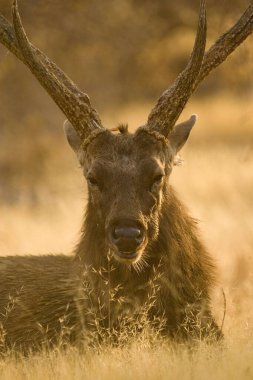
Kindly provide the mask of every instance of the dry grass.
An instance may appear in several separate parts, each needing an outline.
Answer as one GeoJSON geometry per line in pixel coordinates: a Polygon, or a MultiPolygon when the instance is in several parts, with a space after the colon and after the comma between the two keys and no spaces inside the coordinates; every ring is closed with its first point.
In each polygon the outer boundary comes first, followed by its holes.
{"type": "MultiPolygon", "coordinates": [[[[205,114],[207,105],[190,104],[187,113],[200,108],[200,115],[209,115],[202,118],[201,127],[196,128],[196,136],[183,152],[184,166],[175,168],[171,180],[194,216],[200,220],[200,229],[208,247],[216,259],[220,272],[220,283],[213,299],[213,306],[218,322],[222,321],[223,307],[221,288],[225,290],[227,301],[227,313],[224,328],[226,338],[223,347],[211,347],[204,344],[190,351],[185,347],[172,347],[168,342],[154,341],[151,346],[148,340],[132,343],[131,347],[115,348],[106,347],[95,352],[90,349],[84,354],[71,349],[66,352],[57,351],[20,360],[11,356],[0,360],[0,379],[7,379],[119,379],[232,379],[253,379],[253,305],[253,257],[252,253],[253,241],[253,161],[252,140],[243,137],[249,136],[253,123],[248,106],[238,107],[238,101],[224,99],[221,108],[211,102],[211,112],[205,114]],[[230,131],[234,141],[229,143],[224,138],[230,131]],[[211,128],[214,128],[213,135],[217,137],[215,142],[210,142],[211,128]],[[209,126],[208,132],[203,133],[204,123],[209,126]],[[236,136],[240,143],[235,143],[236,136]],[[222,142],[216,142],[222,137],[222,142]]],[[[58,252],[69,253],[75,243],[84,207],[83,183],[78,172],[70,169],[62,178],[63,182],[72,181],[72,187],[60,186],[61,181],[57,182],[57,191],[33,209],[24,204],[11,207],[0,204],[0,254],[58,252]]],[[[144,118],[145,111],[132,110],[131,114],[136,116],[138,121],[144,118]]],[[[52,181],[54,171],[58,168],[56,163],[48,174],[48,182],[52,181]]],[[[71,152],[66,160],[71,160],[71,152]]]]}
{"type": "Polygon", "coordinates": [[[225,347],[211,347],[203,344],[195,349],[190,350],[184,347],[173,347],[165,343],[158,344],[153,347],[146,347],[140,344],[125,348],[108,348],[96,353],[90,350],[83,354],[73,349],[63,352],[54,351],[47,354],[42,354],[21,360],[9,357],[0,363],[0,377],[4,380],[41,380],[47,379],[52,380],[72,380],[76,379],[95,380],[109,379],[122,380],[132,379],[143,380],[183,379],[218,380],[227,379],[236,380],[252,379],[253,374],[252,361],[253,346],[252,341],[252,335],[245,338],[228,338],[225,347]]]}

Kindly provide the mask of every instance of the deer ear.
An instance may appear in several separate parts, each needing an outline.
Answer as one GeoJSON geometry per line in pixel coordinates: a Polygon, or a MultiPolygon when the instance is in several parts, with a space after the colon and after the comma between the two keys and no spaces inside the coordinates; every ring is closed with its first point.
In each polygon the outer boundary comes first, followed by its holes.
{"type": "Polygon", "coordinates": [[[178,123],[168,137],[168,141],[169,140],[172,147],[175,151],[176,153],[179,152],[187,140],[191,131],[191,130],[195,123],[197,119],[197,115],[192,115],[188,120],[179,124],[178,123]]]}
{"type": "Polygon", "coordinates": [[[67,120],[64,121],[63,127],[67,140],[72,149],[77,153],[79,150],[81,146],[81,140],[71,123],[67,120]]]}
{"type": "Polygon", "coordinates": [[[81,148],[81,140],[76,131],[72,125],[68,120],[66,120],[63,125],[63,128],[68,142],[70,146],[76,154],[79,161],[82,165],[83,157],[83,152],[81,148]]]}

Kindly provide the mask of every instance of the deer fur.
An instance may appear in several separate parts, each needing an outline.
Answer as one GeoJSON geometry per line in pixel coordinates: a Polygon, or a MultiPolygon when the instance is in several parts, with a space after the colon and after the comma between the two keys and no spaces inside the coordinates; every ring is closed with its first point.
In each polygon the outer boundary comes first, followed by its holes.
{"type": "Polygon", "coordinates": [[[61,330],[63,322],[66,333],[65,340],[76,343],[84,339],[91,319],[85,316],[94,305],[103,305],[102,327],[108,327],[109,319],[116,329],[125,308],[133,317],[148,300],[153,279],[157,279],[155,301],[147,314],[151,320],[158,317],[166,319],[161,333],[177,339],[194,338],[201,336],[218,338],[222,335],[211,314],[210,305],[210,293],[215,283],[215,266],[211,258],[198,238],[197,222],[190,217],[169,183],[169,176],[172,169],[174,156],[187,138],[196,118],[191,118],[188,122],[180,124],[171,137],[171,143],[160,140],[140,129],[134,135],[125,131],[119,134],[105,133],[94,139],[86,150],[80,153],[80,141],[70,125],[66,129],[69,139],[82,165],[86,178],[93,169],[100,170],[96,175],[105,188],[104,193],[98,194],[95,184],[89,184],[89,197],[80,241],[72,258],[61,255],[10,257],[0,258],[0,300],[1,320],[5,343],[9,347],[14,347],[25,350],[58,343],[62,336],[61,330]],[[120,214],[128,220],[131,218],[145,224],[147,232],[147,243],[141,249],[140,258],[135,262],[115,257],[107,258],[111,253],[106,227],[109,221],[120,214]],[[158,183],[153,183],[154,171],[163,167],[165,177],[158,183]],[[114,299],[110,301],[106,280],[110,277],[110,289],[117,289],[114,299]],[[108,270],[108,259],[113,268],[108,270]],[[120,308],[118,300],[124,300],[120,308]],[[149,186],[153,187],[151,195],[149,186]]]}

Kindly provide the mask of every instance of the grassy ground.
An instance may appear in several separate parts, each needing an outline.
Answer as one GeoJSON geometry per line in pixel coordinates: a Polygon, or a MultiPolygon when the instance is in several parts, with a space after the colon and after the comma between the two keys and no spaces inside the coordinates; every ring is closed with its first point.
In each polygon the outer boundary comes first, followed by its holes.
{"type": "MultiPolygon", "coordinates": [[[[186,113],[199,111],[200,122],[182,155],[184,159],[183,167],[175,167],[171,180],[193,216],[200,220],[200,229],[207,246],[215,258],[220,272],[220,283],[213,297],[213,306],[217,321],[221,323],[223,312],[222,287],[226,295],[227,307],[224,327],[225,341],[222,347],[212,347],[203,345],[190,351],[183,347],[173,347],[167,342],[154,342],[151,347],[148,341],[134,342],[131,347],[117,348],[106,347],[98,352],[90,351],[82,354],[70,349],[66,352],[58,351],[21,360],[10,357],[0,360],[0,379],[147,379],[253,379],[253,254],[252,250],[253,244],[253,162],[252,117],[249,106],[225,98],[221,106],[214,102],[209,104],[209,114],[207,104],[190,104],[186,113]]],[[[36,207],[28,206],[25,201],[12,206],[0,203],[0,252],[5,255],[10,254],[60,252],[69,253],[77,240],[86,196],[85,186],[71,153],[66,153],[64,147],[62,152],[49,167],[44,187],[40,187],[40,200],[36,207]],[[47,192],[47,187],[54,188],[54,192],[47,192]]],[[[129,118],[131,127],[134,116],[139,123],[145,115],[145,110],[132,109],[129,118]]],[[[117,115],[113,119],[108,117],[108,124],[118,121],[117,115]]],[[[123,122],[128,112],[123,111],[123,122]]]]}
{"type": "Polygon", "coordinates": [[[126,380],[130,379],[143,380],[163,380],[178,379],[187,380],[191,379],[206,380],[222,380],[226,379],[237,380],[244,380],[253,378],[252,354],[253,350],[252,335],[245,331],[237,331],[238,335],[228,336],[223,347],[211,347],[203,344],[191,350],[184,347],[173,347],[164,341],[151,347],[144,344],[135,344],[127,348],[105,348],[99,352],[87,351],[84,355],[71,348],[65,352],[56,351],[23,359],[6,358],[0,362],[0,378],[6,380],[45,380],[72,380],[76,379],[95,380],[126,380]]]}

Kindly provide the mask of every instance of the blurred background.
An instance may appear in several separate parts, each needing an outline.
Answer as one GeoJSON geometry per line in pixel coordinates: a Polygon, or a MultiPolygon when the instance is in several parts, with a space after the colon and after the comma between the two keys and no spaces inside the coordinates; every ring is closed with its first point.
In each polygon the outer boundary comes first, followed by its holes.
{"type": "MultiPolygon", "coordinates": [[[[93,105],[98,111],[106,127],[112,127],[120,123],[128,123],[131,130],[145,123],[150,110],[159,96],[185,66],[193,46],[197,22],[199,1],[177,0],[144,0],[140,2],[132,0],[80,0],[70,1],[20,0],[18,5],[29,39],[52,59],[89,95],[93,105]]],[[[171,180],[194,216],[200,220],[200,228],[210,250],[216,259],[220,270],[220,287],[224,288],[227,295],[230,315],[243,315],[242,323],[246,323],[245,312],[249,311],[253,294],[253,264],[252,260],[253,234],[253,113],[252,109],[253,91],[253,37],[249,37],[222,66],[214,71],[201,85],[191,99],[182,115],[182,120],[192,113],[199,114],[199,120],[186,147],[182,153],[184,164],[180,169],[176,167],[171,180]]],[[[66,143],[62,128],[64,116],[22,63],[0,46],[0,254],[9,254],[59,252],[70,253],[77,240],[86,199],[86,186],[74,156],[66,143]]],[[[228,28],[236,21],[250,3],[245,0],[207,0],[208,16],[208,47],[228,28]]],[[[11,0],[0,0],[0,11],[6,18],[11,19],[11,0]]],[[[218,317],[221,318],[222,298],[218,295],[216,301],[218,317]]]]}

